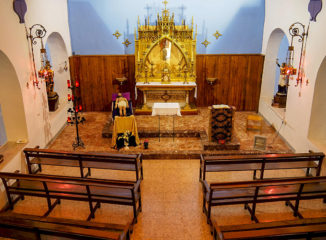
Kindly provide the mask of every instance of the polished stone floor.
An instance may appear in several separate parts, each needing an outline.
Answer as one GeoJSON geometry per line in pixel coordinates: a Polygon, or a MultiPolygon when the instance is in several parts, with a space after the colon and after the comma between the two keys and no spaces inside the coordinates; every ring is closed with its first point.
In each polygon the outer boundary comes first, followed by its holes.
{"type": "MultiPolygon", "coordinates": [[[[146,159],[144,163],[144,179],[141,184],[141,190],[143,209],[139,216],[138,222],[133,229],[132,240],[201,240],[212,239],[205,216],[202,212],[202,192],[201,185],[198,180],[199,166],[199,159],[146,159]]],[[[85,149],[78,148],[79,151],[118,152],[110,146],[111,139],[101,138],[102,127],[109,117],[109,113],[86,113],[87,122],[81,128],[81,136],[86,145],[85,149]]],[[[133,149],[125,150],[126,152],[167,151],[191,151],[195,150],[202,151],[200,140],[196,138],[177,138],[174,143],[171,138],[161,138],[160,143],[157,138],[149,139],[151,149],[145,150],[140,146],[133,149]]],[[[217,220],[220,225],[251,223],[249,213],[240,205],[238,206],[214,207],[212,211],[212,217],[217,220]]],[[[132,217],[132,208],[127,206],[119,206],[107,204],[103,204],[101,208],[96,211],[94,222],[126,223],[132,217]]],[[[260,221],[294,219],[290,209],[283,203],[258,204],[257,216],[260,221]]],[[[55,207],[50,216],[77,219],[86,219],[89,212],[88,203],[78,203],[71,201],[62,201],[61,205],[55,207]]],[[[246,116],[251,113],[245,112],[237,112],[235,116],[235,132],[241,143],[241,151],[252,150],[253,138],[257,133],[245,131],[246,116]]],[[[207,109],[201,109],[199,116],[183,116],[177,120],[177,129],[199,129],[207,131],[208,124],[205,117],[207,113],[207,109]]],[[[46,210],[46,201],[26,196],[26,200],[18,202],[14,209],[15,212],[42,215],[46,210]]],[[[274,129],[265,122],[261,135],[266,136],[269,150],[276,151],[290,151],[289,147],[277,136],[274,129]]],[[[300,207],[300,212],[306,217],[313,217],[326,216],[326,206],[320,201],[303,201],[300,207]]],[[[72,150],[71,144],[74,138],[74,130],[73,126],[67,126],[49,148],[61,150],[72,150]]],[[[206,177],[210,181],[228,181],[251,180],[252,172],[228,172],[226,173],[211,173],[206,177]]],[[[101,170],[94,170],[92,175],[97,178],[116,179],[133,179],[134,175],[128,172],[101,170]]],[[[78,169],[55,167],[44,167],[44,173],[53,174],[79,176],[78,169]]],[[[155,118],[148,116],[136,116],[138,128],[155,128],[157,123],[155,118]]],[[[287,170],[280,172],[268,171],[266,177],[302,176],[304,172],[300,170],[287,170]]],[[[161,124],[166,128],[171,128],[168,116],[161,124]]]]}

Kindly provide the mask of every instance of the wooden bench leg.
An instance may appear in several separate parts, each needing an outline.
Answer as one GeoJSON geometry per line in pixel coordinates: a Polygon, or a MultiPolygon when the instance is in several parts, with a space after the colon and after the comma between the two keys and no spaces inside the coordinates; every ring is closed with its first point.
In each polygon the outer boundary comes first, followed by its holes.
{"type": "Polygon", "coordinates": [[[141,173],[141,180],[145,179],[143,177],[143,169],[142,165],[140,169],[141,173]]]}
{"type": "Polygon", "coordinates": [[[309,176],[311,176],[310,170],[312,169],[308,168],[307,169],[306,174],[307,178],[309,176]]]}
{"type": "Polygon", "coordinates": [[[246,203],[244,206],[244,209],[248,210],[251,216],[251,220],[257,222],[255,223],[259,223],[259,221],[255,215],[255,212],[256,206],[257,205],[253,204],[253,208],[251,210],[251,206],[250,208],[249,204],[246,203]]]}
{"type": "Polygon", "coordinates": [[[206,206],[206,202],[204,196],[203,198],[203,205],[202,209],[203,213],[207,214],[206,213],[205,210],[206,206]]]}
{"type": "MultiPolygon", "coordinates": [[[[139,212],[142,212],[142,205],[141,200],[141,196],[139,196],[139,212]]],[[[140,193],[139,192],[139,194],[140,194],[140,193]]]]}
{"type": "Polygon", "coordinates": [[[90,214],[87,219],[87,221],[89,221],[93,218],[95,218],[95,212],[99,207],[100,209],[100,202],[97,202],[94,208],[92,205],[92,203],[90,200],[89,204],[90,210],[90,214]]]}
{"type": "Polygon", "coordinates": [[[134,218],[133,222],[134,224],[137,223],[137,210],[136,203],[134,200],[133,205],[133,210],[134,218]]]}
{"type": "MultiPolygon", "coordinates": [[[[87,178],[87,177],[91,176],[91,169],[89,167],[88,170],[84,177],[87,178]]],[[[83,171],[83,170],[82,169],[82,171],[83,171]]],[[[82,173],[82,175],[83,175],[83,174],[82,173]]]]}
{"type": "Polygon", "coordinates": [[[299,211],[298,210],[299,206],[299,202],[300,201],[296,202],[295,207],[290,201],[286,201],[286,206],[288,206],[294,211],[293,215],[296,217],[300,217],[298,218],[303,219],[303,217],[299,211]]]}
{"type": "Polygon", "coordinates": [[[256,174],[257,170],[254,170],[253,176],[253,180],[256,180],[257,179],[256,174]]]}
{"type": "Polygon", "coordinates": [[[211,225],[211,219],[210,221],[211,213],[211,204],[209,201],[208,205],[207,214],[207,223],[211,225]]]}
{"type": "Polygon", "coordinates": [[[43,216],[43,217],[47,217],[49,215],[56,205],[61,203],[60,199],[56,199],[56,200],[52,205],[51,203],[51,199],[49,198],[47,198],[48,206],[48,210],[43,216]]]}

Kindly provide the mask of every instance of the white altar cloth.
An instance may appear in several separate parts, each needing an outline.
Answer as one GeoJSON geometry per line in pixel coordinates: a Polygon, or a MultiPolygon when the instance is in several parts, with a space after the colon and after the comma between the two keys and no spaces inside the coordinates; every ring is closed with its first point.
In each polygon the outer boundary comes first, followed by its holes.
{"type": "Polygon", "coordinates": [[[153,107],[152,108],[152,116],[161,115],[174,115],[181,116],[180,106],[179,103],[154,103],[153,107]]]}

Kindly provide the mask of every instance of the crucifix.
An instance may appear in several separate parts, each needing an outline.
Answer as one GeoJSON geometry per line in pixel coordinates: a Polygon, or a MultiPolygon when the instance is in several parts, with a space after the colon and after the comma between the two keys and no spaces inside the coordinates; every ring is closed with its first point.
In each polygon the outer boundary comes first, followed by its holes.
{"type": "Polygon", "coordinates": [[[166,4],[167,6],[168,2],[169,1],[165,0],[162,2],[165,6],[165,10],[166,8],[166,4]]]}

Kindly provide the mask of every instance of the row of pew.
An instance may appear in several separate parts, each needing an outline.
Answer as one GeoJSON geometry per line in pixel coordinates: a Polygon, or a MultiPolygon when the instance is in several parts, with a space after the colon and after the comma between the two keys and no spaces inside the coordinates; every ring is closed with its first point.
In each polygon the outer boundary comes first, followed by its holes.
{"type": "Polygon", "coordinates": [[[35,148],[25,148],[24,152],[26,159],[28,174],[3,172],[0,172],[0,177],[7,195],[8,205],[0,212],[0,237],[19,239],[105,239],[128,240],[133,229],[133,225],[137,222],[137,216],[142,211],[141,190],[140,186],[143,177],[142,154],[128,155],[119,154],[66,152],[35,148]],[[102,204],[108,203],[133,207],[133,218],[128,220],[128,224],[124,225],[94,223],[96,222],[88,222],[95,217],[96,210],[100,208],[102,204]],[[50,218],[48,216],[57,205],[61,204],[61,200],[69,200],[87,202],[89,206],[89,217],[83,221],[76,221],[74,220],[50,218]],[[23,214],[19,214],[12,212],[16,203],[21,200],[24,200],[25,196],[32,196],[46,199],[48,208],[44,215],[39,217],[23,214]],[[92,169],[103,169],[129,171],[135,172],[135,181],[119,179],[105,179],[91,178],[92,174],[92,169]],[[42,172],[44,165],[52,166],[75,167],[79,169],[80,176],[63,176],[43,174],[42,172]]]}
{"type": "Polygon", "coordinates": [[[326,218],[305,219],[299,211],[300,202],[303,200],[322,199],[326,203],[326,176],[320,176],[324,157],[324,153],[305,153],[303,154],[278,154],[256,155],[216,156],[202,155],[200,162],[200,170],[199,179],[202,184],[203,192],[203,211],[207,218],[207,222],[210,226],[215,240],[236,239],[310,239],[316,238],[321,239],[326,239],[326,218]],[[254,224],[243,224],[231,226],[219,226],[218,221],[212,220],[211,213],[212,207],[222,206],[243,205],[249,213],[254,224]],[[264,223],[260,223],[256,215],[256,208],[259,203],[284,202],[293,211],[293,215],[299,219],[296,220],[264,223]],[[223,182],[211,182],[207,181],[207,174],[217,172],[225,172],[228,171],[253,171],[253,180],[247,181],[223,182]],[[272,170],[277,174],[282,171],[290,169],[305,169],[303,176],[298,177],[270,178],[266,177],[267,170],[272,170]]]}
{"type": "MultiPolygon", "coordinates": [[[[7,195],[8,203],[0,214],[0,237],[19,239],[105,239],[128,240],[138,216],[142,209],[141,194],[141,183],[143,176],[142,154],[127,155],[119,154],[66,152],[35,148],[25,148],[24,152],[26,159],[28,174],[0,172],[0,177],[7,195]],[[133,218],[125,225],[97,223],[88,221],[95,218],[97,208],[106,203],[130,206],[133,211],[133,218]],[[89,217],[84,221],[52,218],[48,216],[57,205],[61,204],[61,200],[70,200],[87,202],[89,206],[89,217]],[[18,214],[11,211],[19,200],[24,200],[25,196],[34,196],[46,199],[48,208],[44,215],[39,217],[23,214],[18,214]],[[119,179],[104,179],[92,178],[92,169],[103,169],[129,171],[135,172],[135,181],[119,179]],[[45,165],[49,167],[53,166],[74,167],[78,169],[80,176],[63,176],[42,174],[45,165]]],[[[232,239],[309,239],[326,237],[326,218],[305,219],[299,211],[300,201],[304,200],[319,199],[326,201],[326,177],[321,175],[322,165],[324,158],[324,153],[305,153],[299,154],[234,155],[220,156],[201,155],[200,163],[199,176],[203,191],[203,211],[206,216],[215,240],[232,239]],[[221,226],[211,216],[212,207],[227,205],[240,205],[247,209],[254,224],[243,224],[231,226],[221,226]],[[284,202],[292,211],[297,220],[261,223],[256,215],[256,208],[259,203],[284,202]],[[228,171],[253,171],[252,181],[220,182],[207,182],[207,174],[228,171]],[[268,178],[267,171],[272,170],[278,173],[290,169],[305,169],[302,177],[268,178]]]]}

